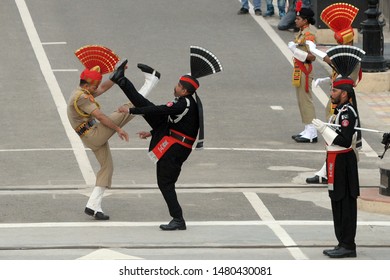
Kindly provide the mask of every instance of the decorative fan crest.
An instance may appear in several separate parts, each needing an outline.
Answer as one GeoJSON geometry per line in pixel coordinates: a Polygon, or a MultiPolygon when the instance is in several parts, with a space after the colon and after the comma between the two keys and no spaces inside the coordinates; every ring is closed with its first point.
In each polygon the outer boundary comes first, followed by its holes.
{"type": "Polygon", "coordinates": [[[356,17],[359,10],[358,8],[350,4],[346,3],[336,3],[331,5],[330,5],[323,10],[320,16],[321,19],[332,31],[337,32],[345,29],[351,27],[352,23],[356,17]]]}
{"type": "Polygon", "coordinates": [[[86,68],[90,69],[95,66],[99,66],[101,74],[109,73],[113,71],[116,64],[119,60],[119,58],[113,51],[106,47],[99,45],[87,45],[82,47],[75,51],[75,55],[86,68]]]}
{"type": "Polygon", "coordinates": [[[344,45],[341,45],[330,48],[327,52],[327,56],[328,55],[335,69],[338,73],[344,77],[349,77],[354,70],[356,66],[361,60],[365,54],[363,50],[359,48],[354,46],[344,45]]]}
{"type": "Polygon", "coordinates": [[[190,46],[190,59],[191,77],[198,78],[213,74],[222,71],[222,66],[219,60],[214,54],[207,50],[203,48],[196,46],[190,46]]]}

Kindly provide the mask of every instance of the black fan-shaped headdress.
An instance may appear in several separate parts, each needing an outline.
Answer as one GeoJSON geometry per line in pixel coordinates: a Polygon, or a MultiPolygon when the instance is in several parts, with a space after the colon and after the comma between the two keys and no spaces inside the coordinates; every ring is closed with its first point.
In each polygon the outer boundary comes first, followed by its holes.
{"type": "Polygon", "coordinates": [[[190,60],[191,76],[197,79],[198,78],[213,74],[222,71],[222,66],[219,60],[214,54],[207,50],[201,47],[195,46],[190,46],[190,60]]]}
{"type": "MultiPolygon", "coordinates": [[[[357,103],[356,97],[353,89],[354,81],[349,77],[356,67],[361,61],[365,53],[364,51],[359,48],[353,46],[347,45],[340,45],[329,49],[326,54],[328,55],[336,72],[342,76],[338,78],[333,82],[333,87],[342,89],[348,91],[352,93],[350,97],[352,99],[352,103],[355,108],[356,112],[358,112],[357,103]]],[[[362,144],[362,137],[361,130],[357,130],[356,148],[361,148],[362,144]]],[[[360,119],[358,115],[358,127],[360,127],[360,119]]]]}
{"type": "Polygon", "coordinates": [[[363,50],[357,47],[348,45],[340,45],[331,48],[326,52],[332,62],[332,64],[338,74],[339,73],[342,77],[349,77],[354,70],[356,66],[361,60],[365,54],[363,50]]]}
{"type": "MultiPolygon", "coordinates": [[[[217,73],[222,71],[222,66],[218,58],[214,54],[207,50],[201,47],[197,46],[190,46],[190,67],[191,71],[190,76],[195,80],[202,77],[217,73]]],[[[199,119],[199,132],[197,144],[195,149],[202,149],[204,140],[204,127],[203,108],[202,103],[197,93],[195,92],[196,101],[198,105],[199,119]]],[[[199,85],[198,81],[195,82],[199,85]]]]}

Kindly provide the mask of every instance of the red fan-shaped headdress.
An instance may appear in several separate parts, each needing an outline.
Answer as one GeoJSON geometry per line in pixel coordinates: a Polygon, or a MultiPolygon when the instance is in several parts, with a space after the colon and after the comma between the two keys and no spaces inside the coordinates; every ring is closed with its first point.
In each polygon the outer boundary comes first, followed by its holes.
{"type": "Polygon", "coordinates": [[[93,67],[99,66],[101,75],[114,71],[115,64],[119,61],[119,58],[113,51],[106,47],[99,45],[87,45],[82,47],[75,51],[76,56],[84,66],[85,68],[90,69],[95,68],[93,67]]]}
{"type": "Polygon", "coordinates": [[[345,44],[353,41],[354,35],[353,30],[351,26],[353,22],[356,17],[359,10],[358,8],[350,4],[346,3],[336,3],[331,5],[330,5],[323,10],[320,16],[321,19],[331,30],[335,32],[334,36],[336,40],[339,44],[345,44]]]}

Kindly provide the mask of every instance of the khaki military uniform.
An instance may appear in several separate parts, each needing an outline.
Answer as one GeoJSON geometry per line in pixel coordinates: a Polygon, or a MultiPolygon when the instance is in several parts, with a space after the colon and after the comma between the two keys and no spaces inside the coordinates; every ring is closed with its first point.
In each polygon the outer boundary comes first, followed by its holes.
{"type": "MultiPolygon", "coordinates": [[[[311,124],[313,119],[316,118],[315,107],[314,107],[312,87],[313,74],[311,70],[311,63],[304,62],[303,65],[307,72],[310,71],[307,75],[302,71],[300,72],[299,83],[295,83],[296,89],[296,93],[298,104],[299,109],[302,121],[306,125],[311,124]]],[[[300,31],[295,39],[295,43],[297,44],[297,48],[307,52],[308,50],[306,43],[306,40],[309,40],[315,42],[315,35],[310,31],[309,26],[300,31]]],[[[296,80],[296,72],[294,74],[296,80]]],[[[295,66],[294,73],[296,69],[297,70],[295,66]]],[[[295,59],[295,64],[297,63],[295,59]]]]}
{"type": "MultiPolygon", "coordinates": [[[[86,129],[80,137],[85,146],[91,149],[95,155],[100,165],[100,169],[97,174],[96,179],[96,186],[111,188],[113,172],[113,162],[108,140],[116,132],[97,121],[91,128],[86,129]]],[[[77,132],[83,127],[88,124],[92,124],[95,120],[91,113],[100,107],[98,103],[94,99],[93,95],[79,87],[77,90],[75,90],[69,100],[67,108],[67,112],[70,123],[73,128],[77,132]]],[[[130,121],[134,116],[132,115],[115,111],[110,115],[108,116],[117,126],[122,127],[130,121]]],[[[133,107],[131,103],[129,103],[125,106],[133,107]]]]}

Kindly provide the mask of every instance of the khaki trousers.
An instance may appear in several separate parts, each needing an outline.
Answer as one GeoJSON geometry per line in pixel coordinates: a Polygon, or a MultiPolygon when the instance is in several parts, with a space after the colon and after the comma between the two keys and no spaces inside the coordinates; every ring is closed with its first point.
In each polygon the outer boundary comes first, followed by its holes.
{"type": "MultiPolygon", "coordinates": [[[[98,123],[92,128],[86,134],[81,137],[81,139],[85,146],[91,149],[100,165],[100,169],[97,174],[96,179],[96,186],[105,187],[110,188],[112,183],[113,169],[113,162],[108,140],[115,134],[115,130],[109,128],[100,123],[98,123]]],[[[121,128],[129,122],[134,116],[126,113],[121,113],[116,111],[108,116],[115,124],[121,128]]],[[[132,107],[131,103],[127,103],[126,106],[132,107]]]]}
{"type": "Polygon", "coordinates": [[[309,74],[309,92],[305,91],[306,80],[306,76],[303,72],[301,76],[300,86],[296,88],[296,94],[300,113],[302,122],[306,125],[311,124],[313,119],[316,118],[314,103],[313,101],[312,86],[311,87],[313,77],[312,74],[309,74]]]}

